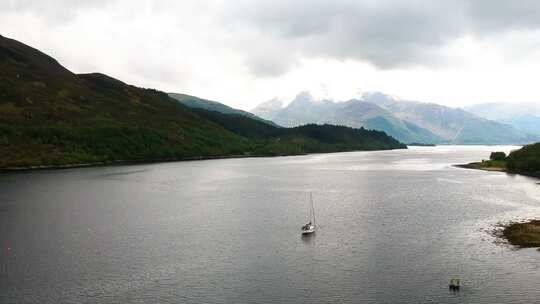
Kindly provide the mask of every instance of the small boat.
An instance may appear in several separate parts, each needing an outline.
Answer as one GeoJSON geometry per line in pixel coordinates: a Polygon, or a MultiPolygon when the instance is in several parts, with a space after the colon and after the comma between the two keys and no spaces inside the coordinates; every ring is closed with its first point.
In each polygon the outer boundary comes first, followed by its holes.
{"type": "Polygon", "coordinates": [[[313,203],[312,195],[310,192],[310,199],[311,207],[309,213],[308,223],[304,225],[301,227],[301,231],[302,235],[307,235],[315,233],[316,228],[315,221],[315,215],[313,203]]]}
{"type": "Polygon", "coordinates": [[[450,281],[449,285],[449,289],[453,291],[459,291],[460,289],[460,279],[458,278],[452,278],[450,281]]]}

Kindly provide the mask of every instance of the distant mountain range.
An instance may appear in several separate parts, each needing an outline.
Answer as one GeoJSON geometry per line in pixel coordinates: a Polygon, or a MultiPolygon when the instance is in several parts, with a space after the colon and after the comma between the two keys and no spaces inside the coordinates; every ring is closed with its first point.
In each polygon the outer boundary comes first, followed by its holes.
{"type": "Polygon", "coordinates": [[[178,160],[217,157],[260,155],[290,155],[307,153],[406,148],[403,144],[381,132],[326,125],[309,125],[296,128],[277,127],[251,114],[187,95],[175,95],[181,102],[160,91],[135,87],[101,73],[76,74],[66,69],[51,57],[18,41],[0,36],[0,169],[12,168],[49,167],[118,162],[178,160]]]}
{"type": "Polygon", "coordinates": [[[461,144],[520,144],[534,142],[538,137],[509,125],[479,117],[462,109],[452,108],[436,104],[404,100],[378,92],[365,93],[361,98],[340,102],[329,100],[316,100],[307,92],[302,92],[286,107],[281,101],[273,100],[261,104],[255,108],[251,112],[265,119],[271,120],[280,125],[289,127],[309,123],[328,123],[383,131],[402,142],[409,143],[461,144]]]}
{"type": "Polygon", "coordinates": [[[466,107],[465,110],[484,118],[508,124],[513,126],[518,129],[540,136],[540,102],[538,103],[484,103],[466,107]]]}

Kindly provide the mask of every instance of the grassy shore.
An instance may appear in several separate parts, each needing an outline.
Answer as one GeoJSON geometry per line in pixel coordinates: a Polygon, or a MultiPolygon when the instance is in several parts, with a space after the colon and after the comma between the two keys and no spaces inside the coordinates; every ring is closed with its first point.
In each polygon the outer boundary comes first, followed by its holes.
{"type": "Polygon", "coordinates": [[[512,151],[507,155],[505,152],[497,151],[499,152],[491,152],[489,160],[462,165],[457,165],[457,167],[490,171],[503,171],[512,174],[516,174],[539,178],[540,178],[540,142],[524,146],[520,149],[512,151]]]}
{"type": "Polygon", "coordinates": [[[511,244],[518,247],[523,248],[540,248],[540,220],[531,220],[526,222],[520,223],[513,223],[506,225],[502,231],[501,236],[505,239],[511,244]]]}
{"type": "MultiPolygon", "coordinates": [[[[8,167],[0,168],[0,174],[21,171],[51,170],[62,169],[68,169],[90,167],[118,166],[127,165],[139,165],[159,163],[192,161],[205,160],[223,159],[246,158],[278,157],[281,156],[295,156],[308,155],[311,153],[299,153],[295,154],[284,154],[280,155],[278,154],[266,155],[262,154],[258,155],[250,154],[235,155],[215,156],[204,156],[192,157],[163,159],[143,160],[139,161],[125,160],[118,160],[103,162],[81,163],[76,163],[56,165],[42,165],[30,166],[8,167]]],[[[340,151],[336,152],[327,152],[330,153],[340,153],[340,151]]]]}
{"type": "Polygon", "coordinates": [[[520,170],[510,170],[507,168],[506,161],[500,161],[484,160],[480,162],[475,162],[467,164],[462,164],[454,165],[455,167],[480,170],[489,171],[504,172],[512,174],[517,174],[531,177],[540,178],[540,174],[535,172],[531,172],[520,170]]]}
{"type": "Polygon", "coordinates": [[[483,161],[466,164],[454,165],[457,167],[469,169],[475,169],[479,170],[492,171],[507,172],[506,165],[505,161],[500,161],[483,160],[483,161]]]}

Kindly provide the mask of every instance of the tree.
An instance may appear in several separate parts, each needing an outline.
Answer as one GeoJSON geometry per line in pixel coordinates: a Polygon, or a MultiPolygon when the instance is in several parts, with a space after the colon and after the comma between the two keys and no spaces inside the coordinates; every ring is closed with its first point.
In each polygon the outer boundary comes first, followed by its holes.
{"type": "Polygon", "coordinates": [[[492,152],[490,156],[490,160],[495,161],[502,161],[506,160],[507,157],[505,153],[503,152],[492,152]]]}

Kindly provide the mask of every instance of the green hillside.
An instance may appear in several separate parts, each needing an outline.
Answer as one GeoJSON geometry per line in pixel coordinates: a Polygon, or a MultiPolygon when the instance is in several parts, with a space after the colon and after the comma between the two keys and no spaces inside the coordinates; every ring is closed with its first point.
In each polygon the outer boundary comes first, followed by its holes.
{"type": "Polygon", "coordinates": [[[521,172],[540,177],[540,142],[534,144],[528,145],[518,150],[514,151],[510,153],[506,160],[506,165],[508,170],[512,172],[521,172]]]}
{"type": "Polygon", "coordinates": [[[254,114],[241,110],[230,107],[224,104],[218,102],[200,98],[193,96],[185,94],[175,93],[168,93],[170,97],[171,97],[180,102],[186,106],[190,108],[197,109],[202,109],[211,111],[215,111],[226,114],[236,114],[248,117],[275,126],[279,126],[272,121],[261,118],[254,114]]]}
{"type": "Polygon", "coordinates": [[[224,114],[219,112],[200,109],[196,109],[195,112],[204,117],[222,126],[232,132],[254,140],[259,143],[265,143],[261,146],[257,146],[256,154],[276,154],[305,153],[360,150],[381,150],[399,148],[405,148],[407,147],[393,138],[380,131],[367,130],[363,128],[357,129],[343,126],[310,124],[292,128],[284,128],[272,126],[260,121],[248,118],[242,115],[234,114],[224,114]],[[265,151],[259,150],[262,147],[269,150],[265,151]]]}
{"type": "MultiPolygon", "coordinates": [[[[117,161],[149,161],[189,159],[205,157],[222,157],[236,155],[254,155],[297,154],[313,152],[371,149],[375,146],[387,148],[400,148],[401,144],[386,136],[368,143],[369,139],[357,138],[353,141],[327,143],[299,134],[292,140],[283,142],[271,134],[260,133],[257,138],[248,135],[238,119],[224,123],[200,114],[169,97],[166,93],[151,89],[138,88],[102,74],[75,74],[64,68],[55,60],[39,51],[14,40],[0,36],[0,155],[0,168],[39,166],[56,166],[86,163],[105,163],[117,161]],[[357,143],[365,141],[363,145],[357,143]]],[[[245,116],[248,124],[256,120],[245,116]]],[[[363,133],[356,132],[354,136],[363,137],[363,133]]]]}
{"type": "Polygon", "coordinates": [[[512,151],[508,156],[503,152],[492,152],[490,156],[490,160],[482,160],[482,162],[477,162],[464,165],[458,165],[461,167],[475,169],[479,169],[491,171],[505,171],[510,173],[521,174],[540,178],[540,141],[538,143],[527,145],[518,150],[512,151]]]}

